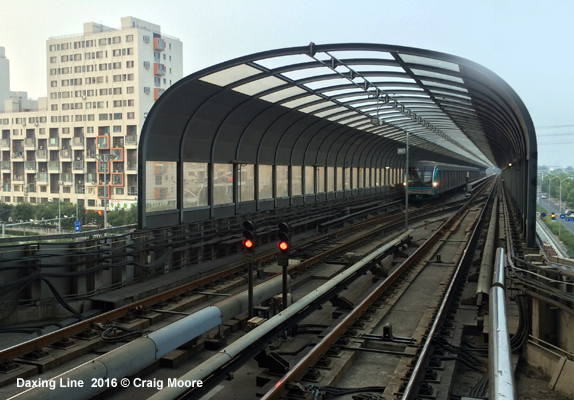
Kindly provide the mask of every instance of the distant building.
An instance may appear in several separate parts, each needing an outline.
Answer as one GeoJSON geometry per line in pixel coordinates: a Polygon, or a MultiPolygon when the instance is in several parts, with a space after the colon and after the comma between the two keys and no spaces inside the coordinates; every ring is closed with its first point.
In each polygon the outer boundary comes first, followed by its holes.
{"type": "Polygon", "coordinates": [[[114,29],[97,23],[84,23],[84,33],[51,38],[46,42],[47,84],[47,97],[36,101],[27,99],[26,92],[11,92],[9,85],[9,62],[0,46],[0,125],[1,181],[0,200],[12,204],[22,202],[38,203],[61,199],[65,202],[78,202],[88,209],[101,210],[104,205],[104,179],[105,163],[97,161],[97,157],[111,154],[115,156],[106,175],[110,207],[134,205],[137,199],[137,148],[139,133],[149,109],[164,90],[183,77],[182,42],[178,39],[162,34],[160,26],[131,17],[121,18],[121,29],[114,29]]]}

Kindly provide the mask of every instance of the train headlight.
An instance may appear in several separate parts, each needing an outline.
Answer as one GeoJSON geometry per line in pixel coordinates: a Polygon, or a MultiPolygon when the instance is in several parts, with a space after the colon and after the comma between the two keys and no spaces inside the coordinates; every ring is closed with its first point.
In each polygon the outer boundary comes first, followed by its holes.
{"type": "Polygon", "coordinates": [[[433,182],[432,185],[433,187],[437,187],[438,186],[438,182],[433,182]]]}

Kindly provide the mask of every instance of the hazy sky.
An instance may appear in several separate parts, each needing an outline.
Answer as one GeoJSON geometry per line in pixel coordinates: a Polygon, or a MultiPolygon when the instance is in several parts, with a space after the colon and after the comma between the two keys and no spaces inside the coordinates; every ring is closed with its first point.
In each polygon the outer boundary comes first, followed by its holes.
{"type": "Polygon", "coordinates": [[[0,46],[5,47],[11,70],[11,91],[26,91],[33,98],[46,95],[46,57],[45,43],[47,38],[82,33],[84,22],[95,22],[119,29],[121,17],[132,16],[160,25],[163,33],[179,38],[184,44],[184,75],[236,57],[270,49],[306,45],[312,41],[318,44],[353,42],[377,43],[408,46],[444,52],[469,59],[490,69],[511,85],[527,106],[537,130],[540,165],[574,165],[574,102],[572,96],[574,85],[574,53],[572,42],[574,38],[574,0],[543,1],[539,0],[284,0],[265,1],[255,0],[100,0],[96,1],[48,0],[0,0],[0,46]]]}

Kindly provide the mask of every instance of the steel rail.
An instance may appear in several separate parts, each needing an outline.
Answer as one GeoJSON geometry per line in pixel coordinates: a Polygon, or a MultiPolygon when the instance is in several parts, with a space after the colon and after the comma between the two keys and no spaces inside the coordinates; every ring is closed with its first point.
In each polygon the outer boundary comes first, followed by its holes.
{"type": "MultiPolygon", "coordinates": [[[[241,263],[229,267],[224,270],[167,291],[116,309],[112,310],[50,333],[10,347],[0,351],[0,359],[12,359],[24,356],[38,348],[45,347],[67,338],[83,333],[94,324],[105,324],[123,317],[133,309],[150,307],[177,296],[182,295],[213,282],[243,272],[247,265],[241,263]]],[[[390,229],[402,223],[403,217],[397,216],[377,227],[369,230],[355,238],[295,265],[290,266],[288,272],[292,274],[309,267],[332,255],[358,243],[377,232],[386,229],[390,229]]],[[[318,236],[312,240],[319,240],[343,233],[359,230],[362,226],[372,226],[373,220],[371,219],[318,236]]],[[[274,250],[268,254],[257,258],[256,262],[267,262],[275,259],[276,255],[274,250]]],[[[388,218],[388,215],[381,215],[380,219],[388,218]]],[[[426,213],[417,217],[423,218],[426,213]]]]}
{"type": "Polygon", "coordinates": [[[279,399],[284,390],[286,390],[288,383],[295,382],[301,379],[311,366],[324,354],[365,311],[376,299],[406,271],[427,253],[431,249],[444,233],[444,232],[457,223],[459,218],[475,199],[470,199],[463,207],[459,208],[459,211],[447,221],[442,224],[428,240],[424,243],[408,258],[384,280],[378,284],[374,290],[363,300],[340,322],[302,359],[269,390],[261,399],[264,400],[279,399]]]}
{"type": "Polygon", "coordinates": [[[479,238],[488,205],[493,198],[496,186],[491,191],[479,216],[478,221],[475,225],[469,240],[466,245],[461,258],[457,264],[455,271],[451,279],[435,318],[418,358],[403,392],[401,399],[406,400],[410,400],[414,399],[418,396],[419,384],[423,380],[424,371],[428,362],[433,339],[444,319],[451,298],[460,276],[462,275],[463,267],[469,258],[472,260],[475,245],[479,238]]]}

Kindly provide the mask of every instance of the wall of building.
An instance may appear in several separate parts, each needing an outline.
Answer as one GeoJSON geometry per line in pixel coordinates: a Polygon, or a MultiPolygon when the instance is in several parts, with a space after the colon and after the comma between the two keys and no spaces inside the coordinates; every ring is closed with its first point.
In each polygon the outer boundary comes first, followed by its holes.
{"type": "MultiPolygon", "coordinates": [[[[78,202],[88,209],[103,210],[106,187],[110,201],[124,207],[137,202],[137,152],[138,138],[145,116],[160,94],[183,76],[182,45],[179,39],[162,34],[160,26],[131,17],[121,19],[121,30],[94,23],[85,23],[83,34],[48,39],[46,45],[47,99],[34,103],[25,98],[11,100],[8,111],[0,114],[2,201],[13,204],[24,201],[38,203],[60,199],[65,202],[78,202]],[[115,155],[108,167],[97,159],[115,155]]],[[[3,65],[0,57],[0,73],[3,65]]]]}

